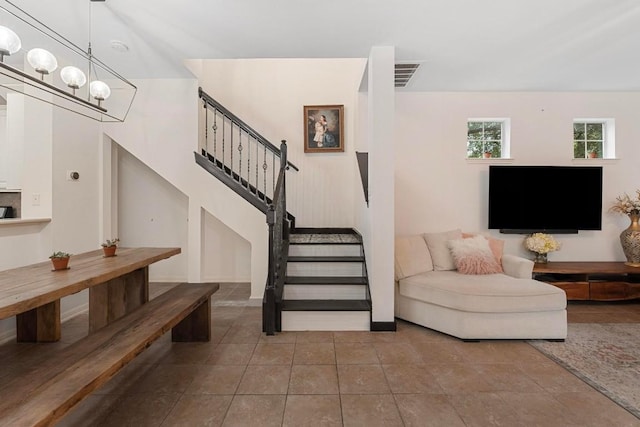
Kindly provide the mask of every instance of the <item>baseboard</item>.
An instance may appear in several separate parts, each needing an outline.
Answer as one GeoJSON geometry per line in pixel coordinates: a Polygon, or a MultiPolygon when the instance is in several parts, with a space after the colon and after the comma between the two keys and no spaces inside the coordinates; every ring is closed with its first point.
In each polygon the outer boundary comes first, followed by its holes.
{"type": "Polygon", "coordinates": [[[152,283],[183,283],[188,282],[187,278],[183,276],[157,276],[152,277],[149,277],[149,282],[152,283]]]}
{"type": "Polygon", "coordinates": [[[230,277],[225,278],[215,277],[208,277],[203,279],[203,282],[224,283],[250,283],[252,279],[248,278],[244,278],[230,277]]]}
{"type": "Polygon", "coordinates": [[[251,297],[250,299],[249,297],[248,304],[246,305],[253,307],[262,307],[263,297],[259,297],[255,298],[251,297]]]}
{"type": "MultiPolygon", "coordinates": [[[[250,278],[245,278],[229,277],[225,278],[215,277],[205,277],[202,279],[202,283],[249,283],[251,282],[250,278]]],[[[157,278],[150,278],[149,283],[188,283],[187,279],[183,277],[159,277],[157,278]]]]}
{"type": "Polygon", "coordinates": [[[61,313],[61,322],[64,322],[73,318],[88,311],[88,306],[89,308],[88,302],[79,305],[70,309],[63,313],[61,313]]]}
{"type": "Polygon", "coordinates": [[[378,332],[391,331],[395,331],[397,330],[396,326],[396,322],[395,320],[391,322],[375,322],[373,321],[371,322],[370,331],[378,332]]]}
{"type": "Polygon", "coordinates": [[[0,336],[0,344],[3,344],[16,339],[16,331],[15,326],[14,328],[3,332],[0,336]]]}

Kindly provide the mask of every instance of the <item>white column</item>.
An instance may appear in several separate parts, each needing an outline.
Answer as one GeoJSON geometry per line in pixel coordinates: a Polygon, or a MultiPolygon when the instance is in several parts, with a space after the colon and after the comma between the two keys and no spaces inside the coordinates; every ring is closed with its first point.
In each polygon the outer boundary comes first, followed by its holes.
{"type": "Polygon", "coordinates": [[[372,317],[373,322],[394,322],[394,157],[394,127],[395,105],[394,72],[394,46],[381,46],[371,48],[368,65],[368,144],[369,154],[370,238],[367,264],[373,304],[372,317]]]}
{"type": "Polygon", "coordinates": [[[7,188],[22,189],[22,173],[25,161],[24,154],[24,130],[25,126],[24,115],[24,95],[17,93],[7,93],[6,124],[6,143],[5,150],[6,158],[3,159],[4,173],[4,177],[7,183],[7,188]]]}

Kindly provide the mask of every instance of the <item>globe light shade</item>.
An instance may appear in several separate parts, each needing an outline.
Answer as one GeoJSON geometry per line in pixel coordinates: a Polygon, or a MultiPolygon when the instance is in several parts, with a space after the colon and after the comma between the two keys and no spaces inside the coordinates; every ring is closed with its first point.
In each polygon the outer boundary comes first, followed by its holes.
{"type": "Polygon", "coordinates": [[[91,82],[89,87],[91,96],[95,98],[96,100],[101,101],[107,99],[111,95],[111,91],[108,85],[101,81],[96,80],[91,82]]]}
{"type": "Polygon", "coordinates": [[[11,55],[15,53],[20,50],[21,46],[21,41],[17,34],[9,28],[0,25],[0,61],[1,57],[11,55]]]}
{"type": "Polygon", "coordinates": [[[79,68],[72,66],[67,66],[61,69],[60,75],[63,82],[69,87],[75,90],[85,85],[87,80],[85,74],[79,68]]]}
{"type": "Polygon", "coordinates": [[[27,60],[32,67],[39,73],[43,76],[52,72],[58,67],[57,61],[54,55],[48,51],[44,49],[39,48],[35,48],[30,50],[27,54],[27,60]]]}

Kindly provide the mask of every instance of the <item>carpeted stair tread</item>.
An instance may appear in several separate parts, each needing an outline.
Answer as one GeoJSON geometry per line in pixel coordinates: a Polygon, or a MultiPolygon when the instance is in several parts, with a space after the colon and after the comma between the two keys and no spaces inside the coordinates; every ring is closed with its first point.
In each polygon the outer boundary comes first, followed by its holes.
{"type": "Polygon", "coordinates": [[[282,300],[282,311],[370,311],[370,306],[368,300],[282,300]]]}
{"type": "Polygon", "coordinates": [[[357,277],[323,276],[287,276],[285,280],[285,284],[308,285],[324,284],[339,285],[366,285],[367,281],[366,277],[357,277]]]}
{"type": "Polygon", "coordinates": [[[290,244],[323,244],[327,245],[336,244],[362,244],[362,238],[352,230],[346,229],[302,229],[310,231],[301,233],[299,228],[290,234],[290,244]]]}

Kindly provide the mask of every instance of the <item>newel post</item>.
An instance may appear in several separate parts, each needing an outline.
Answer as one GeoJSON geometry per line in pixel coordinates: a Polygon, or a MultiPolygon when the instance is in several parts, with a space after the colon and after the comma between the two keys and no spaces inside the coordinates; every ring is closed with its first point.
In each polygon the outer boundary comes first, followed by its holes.
{"type": "Polygon", "coordinates": [[[280,160],[280,169],[288,169],[287,162],[287,149],[286,140],[281,140],[280,153],[281,151],[280,160]]]}

